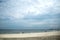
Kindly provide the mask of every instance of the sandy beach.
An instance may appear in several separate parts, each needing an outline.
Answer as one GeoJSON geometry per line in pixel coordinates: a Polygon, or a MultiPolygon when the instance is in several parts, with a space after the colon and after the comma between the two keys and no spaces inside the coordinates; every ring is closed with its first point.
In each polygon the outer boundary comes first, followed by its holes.
{"type": "Polygon", "coordinates": [[[0,34],[0,40],[6,40],[4,39],[9,40],[44,40],[42,39],[47,40],[55,40],[60,39],[60,31],[53,31],[49,32],[45,32],[33,33],[26,33],[14,34],[0,34]]]}

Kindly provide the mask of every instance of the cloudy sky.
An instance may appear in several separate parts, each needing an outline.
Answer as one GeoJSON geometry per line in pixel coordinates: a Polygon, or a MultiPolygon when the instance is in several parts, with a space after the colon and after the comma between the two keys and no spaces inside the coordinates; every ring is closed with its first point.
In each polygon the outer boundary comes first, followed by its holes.
{"type": "Polygon", "coordinates": [[[59,18],[60,14],[60,0],[0,0],[0,29],[11,29],[9,28],[14,29],[25,29],[23,28],[30,29],[45,29],[54,28],[52,29],[56,28],[60,28],[60,23],[59,25],[60,21],[59,23],[60,19],[60,16],[59,18]]]}

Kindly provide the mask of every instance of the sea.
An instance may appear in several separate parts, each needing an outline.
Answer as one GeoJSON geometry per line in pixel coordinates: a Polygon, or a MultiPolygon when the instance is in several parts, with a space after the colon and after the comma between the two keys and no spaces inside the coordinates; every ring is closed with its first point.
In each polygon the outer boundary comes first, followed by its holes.
{"type": "Polygon", "coordinates": [[[60,29],[0,29],[0,34],[12,34],[16,33],[14,34],[19,33],[33,33],[36,32],[34,33],[39,32],[44,32],[55,31],[60,31],[60,29]]]}

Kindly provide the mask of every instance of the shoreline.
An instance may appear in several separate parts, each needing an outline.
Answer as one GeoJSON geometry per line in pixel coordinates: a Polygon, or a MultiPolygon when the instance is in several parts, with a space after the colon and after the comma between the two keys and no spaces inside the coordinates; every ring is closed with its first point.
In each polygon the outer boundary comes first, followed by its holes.
{"type": "Polygon", "coordinates": [[[34,37],[44,37],[51,36],[55,36],[60,35],[60,31],[53,31],[49,32],[44,32],[32,33],[25,33],[13,34],[0,34],[0,38],[23,38],[34,37]]]}

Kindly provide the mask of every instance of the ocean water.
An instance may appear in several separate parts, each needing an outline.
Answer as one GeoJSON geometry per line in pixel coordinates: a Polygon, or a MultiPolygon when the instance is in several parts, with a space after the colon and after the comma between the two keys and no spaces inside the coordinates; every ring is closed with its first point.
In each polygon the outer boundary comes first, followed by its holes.
{"type": "Polygon", "coordinates": [[[0,34],[7,34],[11,33],[9,34],[14,33],[30,33],[39,32],[43,32],[54,31],[59,31],[60,29],[0,29],[0,34]]]}

